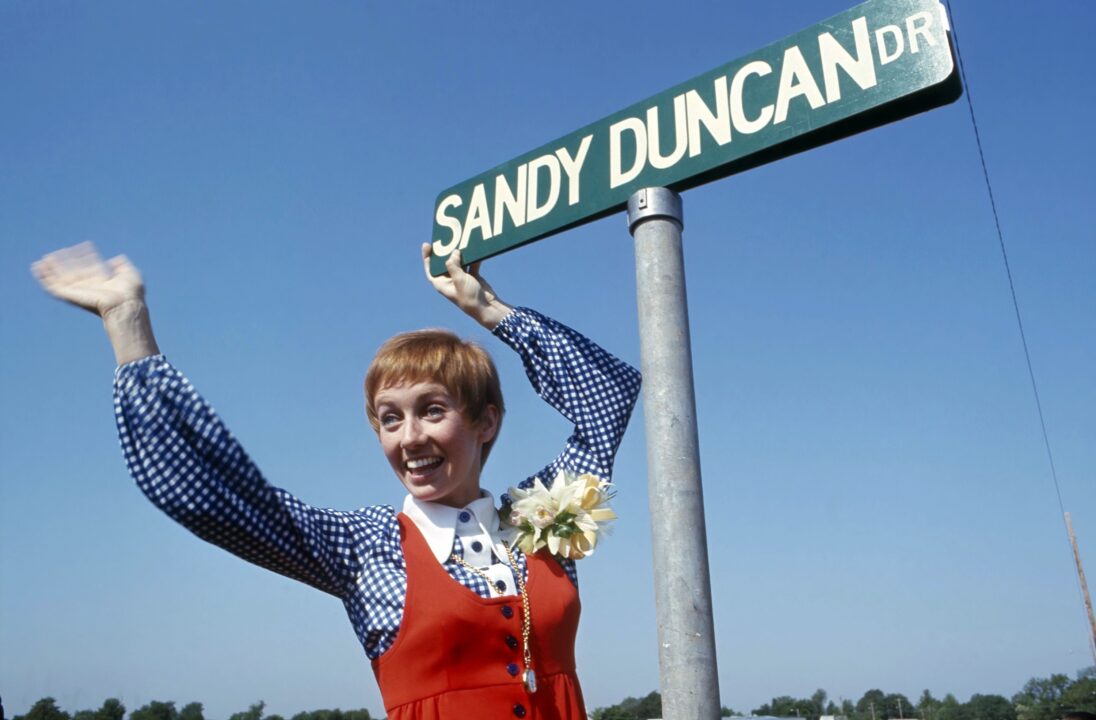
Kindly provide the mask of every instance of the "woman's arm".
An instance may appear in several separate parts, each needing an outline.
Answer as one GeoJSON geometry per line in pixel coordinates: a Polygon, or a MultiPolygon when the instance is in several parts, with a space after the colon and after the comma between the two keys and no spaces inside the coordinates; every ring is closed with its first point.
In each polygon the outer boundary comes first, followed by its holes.
{"type": "Polygon", "coordinates": [[[519,353],[535,392],[576,425],[562,454],[521,485],[528,487],[536,476],[549,486],[559,470],[565,468],[578,473],[588,472],[610,479],[616,451],[621,441],[640,389],[640,375],[638,371],[570,328],[529,309],[515,309],[502,301],[479,272],[479,262],[466,271],[461,266],[459,250],[452,253],[446,261],[447,275],[432,277],[429,271],[430,245],[423,244],[422,253],[426,276],[438,291],[519,353]]]}
{"type": "Polygon", "coordinates": [[[344,599],[360,572],[363,548],[373,545],[379,530],[375,521],[362,514],[315,508],[269,483],[210,405],[197,392],[186,378],[162,356],[153,356],[120,367],[115,374],[115,413],[119,436],[127,467],[139,488],[161,510],[199,537],[248,561],[313,586],[344,599]]]}
{"type": "Polygon", "coordinates": [[[615,455],[625,431],[639,393],[641,381],[638,371],[571,328],[527,308],[518,308],[494,329],[494,334],[520,354],[528,377],[538,395],[574,423],[574,429],[562,453],[542,470],[522,483],[520,487],[529,487],[537,476],[549,487],[560,469],[566,469],[576,473],[593,473],[606,480],[611,479],[615,455]]]}
{"type": "Polygon", "coordinates": [[[46,292],[101,317],[120,366],[115,374],[115,412],[126,465],[140,488],[160,509],[198,535],[250,561],[342,597],[358,572],[361,548],[372,531],[364,516],[314,508],[268,483],[220,419],[183,376],[160,353],[152,332],[141,275],[122,255],[105,264],[89,242],[47,255],[31,267],[46,292]]]}

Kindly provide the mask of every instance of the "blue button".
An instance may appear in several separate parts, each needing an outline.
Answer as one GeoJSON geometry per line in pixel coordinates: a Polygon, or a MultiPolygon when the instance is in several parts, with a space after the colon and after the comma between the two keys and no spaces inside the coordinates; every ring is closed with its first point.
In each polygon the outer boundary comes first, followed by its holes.
{"type": "Polygon", "coordinates": [[[514,663],[507,664],[507,672],[512,676],[516,676],[519,671],[518,665],[514,663]]]}
{"type": "Polygon", "coordinates": [[[505,641],[509,648],[513,649],[517,649],[519,642],[516,637],[512,635],[508,635],[505,640],[505,641]]]}
{"type": "Polygon", "coordinates": [[[505,618],[509,619],[513,617],[513,610],[511,606],[504,606],[500,609],[502,614],[505,618]]]}
{"type": "Polygon", "coordinates": [[[468,511],[463,511],[458,515],[460,522],[466,523],[470,521],[472,516],[468,511]]]}
{"type": "Polygon", "coordinates": [[[523,705],[519,703],[513,707],[513,713],[516,717],[521,718],[525,717],[526,713],[526,710],[523,705]]]}
{"type": "Polygon", "coordinates": [[[501,580],[494,582],[495,589],[500,593],[504,592],[507,586],[505,582],[501,580]]]}
{"type": "Polygon", "coordinates": [[[474,541],[471,543],[471,547],[474,552],[480,552],[483,548],[483,544],[479,541],[474,541]]]}

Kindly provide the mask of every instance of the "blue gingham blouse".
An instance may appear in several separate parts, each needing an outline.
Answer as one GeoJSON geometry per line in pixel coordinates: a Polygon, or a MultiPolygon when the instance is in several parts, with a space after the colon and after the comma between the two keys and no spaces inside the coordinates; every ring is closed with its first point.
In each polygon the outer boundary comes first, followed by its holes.
{"type": "MultiPolygon", "coordinates": [[[[164,356],[156,355],[117,368],[114,382],[115,414],[126,465],[140,488],[156,506],[200,537],[254,563],[313,586],[340,598],[369,659],[380,657],[392,644],[401,623],[406,589],[406,573],[395,508],[384,505],[344,511],[312,507],[282,489],[270,485],[208,403],[164,356]]],[[[638,371],[573,330],[534,311],[518,307],[495,328],[493,333],[520,354],[534,391],[576,425],[561,455],[520,485],[525,488],[538,476],[547,486],[561,468],[611,477],[614,458],[638,395],[640,380],[638,371]]],[[[449,560],[444,567],[455,580],[483,597],[491,597],[485,579],[449,560]]],[[[577,583],[573,561],[562,560],[569,577],[577,583]]],[[[526,572],[524,554],[513,551],[521,572],[526,572]]],[[[454,554],[463,557],[459,536],[454,543],[454,554]]]]}

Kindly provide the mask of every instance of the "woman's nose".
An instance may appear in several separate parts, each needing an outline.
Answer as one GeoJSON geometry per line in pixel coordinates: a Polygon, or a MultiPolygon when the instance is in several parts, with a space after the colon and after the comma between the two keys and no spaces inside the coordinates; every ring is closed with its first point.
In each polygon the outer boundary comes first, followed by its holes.
{"type": "Polygon", "coordinates": [[[425,439],[422,423],[413,417],[404,423],[403,432],[401,438],[401,446],[406,447],[413,447],[423,443],[425,439]]]}

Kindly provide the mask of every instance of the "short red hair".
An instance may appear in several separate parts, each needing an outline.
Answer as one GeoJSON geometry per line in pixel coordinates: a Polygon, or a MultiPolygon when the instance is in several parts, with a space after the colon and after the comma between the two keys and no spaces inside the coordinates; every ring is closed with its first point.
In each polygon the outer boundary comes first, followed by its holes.
{"type": "Polygon", "coordinates": [[[505,409],[498,373],[489,353],[476,343],[462,339],[450,331],[441,329],[427,329],[398,334],[387,341],[379,348],[366,373],[364,384],[367,417],[374,430],[379,432],[380,426],[376,412],[375,397],[380,390],[405,383],[434,382],[444,386],[460,405],[466,418],[473,422],[483,420],[487,407],[494,405],[498,411],[498,424],[494,436],[483,445],[481,463],[485,462],[498,434],[505,409]]]}

